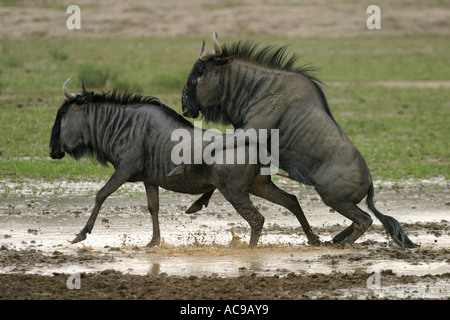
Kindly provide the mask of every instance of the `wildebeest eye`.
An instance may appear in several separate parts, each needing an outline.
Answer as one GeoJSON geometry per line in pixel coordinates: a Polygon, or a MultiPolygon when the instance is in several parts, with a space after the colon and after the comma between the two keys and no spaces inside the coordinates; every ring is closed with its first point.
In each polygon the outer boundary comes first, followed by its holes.
{"type": "Polygon", "coordinates": [[[205,70],[205,68],[199,68],[196,70],[196,74],[199,76],[202,76],[204,74],[205,70]]]}

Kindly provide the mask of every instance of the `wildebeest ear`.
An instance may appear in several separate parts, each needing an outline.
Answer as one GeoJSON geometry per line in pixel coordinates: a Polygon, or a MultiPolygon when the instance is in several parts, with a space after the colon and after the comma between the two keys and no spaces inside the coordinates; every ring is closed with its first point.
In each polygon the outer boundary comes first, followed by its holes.
{"type": "Polygon", "coordinates": [[[86,98],[86,100],[91,101],[94,94],[94,92],[93,91],[89,91],[87,90],[86,85],[83,78],[81,79],[82,85],[82,92],[83,98],[86,98]]]}
{"type": "Polygon", "coordinates": [[[93,91],[89,92],[86,91],[81,94],[78,94],[75,103],[78,105],[83,105],[88,103],[92,100],[94,96],[94,92],[93,91]]]}
{"type": "Polygon", "coordinates": [[[232,62],[235,58],[234,56],[230,56],[232,57],[220,58],[215,61],[216,62],[216,66],[224,66],[232,62]]]}
{"type": "Polygon", "coordinates": [[[92,100],[94,96],[94,92],[92,91],[88,92],[83,93],[83,101],[84,103],[88,103],[88,102],[92,101],[92,100]]]}

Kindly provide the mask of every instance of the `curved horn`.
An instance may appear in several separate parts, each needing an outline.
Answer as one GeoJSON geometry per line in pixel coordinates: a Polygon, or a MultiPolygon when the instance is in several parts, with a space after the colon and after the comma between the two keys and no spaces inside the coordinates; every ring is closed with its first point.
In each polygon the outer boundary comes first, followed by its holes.
{"type": "Polygon", "coordinates": [[[201,60],[208,61],[214,57],[216,57],[222,55],[222,50],[217,40],[218,35],[217,34],[214,30],[213,37],[213,46],[214,50],[209,50],[202,53],[200,57],[201,60]]]}
{"type": "Polygon", "coordinates": [[[71,79],[71,77],[69,77],[67,81],[64,84],[62,88],[63,90],[63,92],[66,97],[66,98],[70,100],[75,98],[76,96],[76,94],[70,93],[67,86],[68,86],[68,84],[71,79]]]}
{"type": "Polygon", "coordinates": [[[219,56],[222,55],[222,50],[218,42],[217,37],[218,39],[218,35],[214,30],[213,37],[213,44],[215,55],[215,56],[219,56]]]}
{"type": "Polygon", "coordinates": [[[205,46],[205,42],[203,39],[202,43],[201,52],[200,51],[200,55],[201,57],[204,51],[205,46]]]}

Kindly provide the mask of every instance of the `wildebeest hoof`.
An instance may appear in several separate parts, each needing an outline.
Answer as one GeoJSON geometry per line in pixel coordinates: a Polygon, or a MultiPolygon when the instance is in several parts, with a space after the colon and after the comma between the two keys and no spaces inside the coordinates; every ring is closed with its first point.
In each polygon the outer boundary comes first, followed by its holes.
{"type": "Polygon", "coordinates": [[[147,247],[152,247],[159,246],[160,244],[160,240],[158,240],[152,239],[147,245],[147,247]]]}
{"type": "Polygon", "coordinates": [[[323,243],[319,240],[321,239],[317,236],[315,236],[310,239],[308,239],[308,244],[314,246],[319,246],[323,243]]]}
{"type": "Polygon", "coordinates": [[[186,171],[184,167],[182,166],[178,166],[170,172],[169,173],[167,176],[167,177],[172,178],[180,176],[186,173],[186,171]]]}
{"type": "Polygon", "coordinates": [[[81,233],[77,235],[75,239],[70,242],[73,244],[74,244],[82,241],[86,239],[87,235],[86,237],[86,234],[81,234],[81,233]]]}
{"type": "Polygon", "coordinates": [[[214,190],[204,194],[191,205],[191,206],[184,212],[188,214],[196,212],[202,209],[204,205],[205,209],[208,205],[210,199],[214,191],[214,190]]]}
{"type": "Polygon", "coordinates": [[[196,203],[193,204],[184,212],[188,214],[194,213],[201,210],[203,207],[204,206],[196,203]]]}

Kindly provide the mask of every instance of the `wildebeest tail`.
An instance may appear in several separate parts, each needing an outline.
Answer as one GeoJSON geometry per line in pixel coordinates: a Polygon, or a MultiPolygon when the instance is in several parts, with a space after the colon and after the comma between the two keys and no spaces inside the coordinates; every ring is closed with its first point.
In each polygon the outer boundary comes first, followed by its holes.
{"type": "Polygon", "coordinates": [[[289,173],[289,176],[293,179],[306,185],[310,186],[314,186],[315,184],[309,169],[293,161],[285,161],[287,162],[280,163],[279,168],[289,173]]]}
{"type": "Polygon", "coordinates": [[[382,223],[384,227],[387,234],[392,237],[395,243],[402,247],[409,248],[415,248],[420,246],[411,241],[405,233],[402,228],[398,221],[394,218],[390,216],[384,215],[375,208],[373,200],[374,198],[374,188],[372,183],[368,191],[367,200],[367,204],[369,208],[374,214],[382,223]]]}

